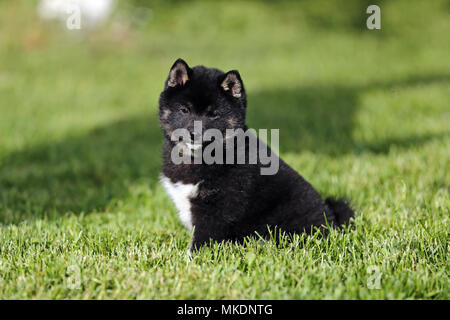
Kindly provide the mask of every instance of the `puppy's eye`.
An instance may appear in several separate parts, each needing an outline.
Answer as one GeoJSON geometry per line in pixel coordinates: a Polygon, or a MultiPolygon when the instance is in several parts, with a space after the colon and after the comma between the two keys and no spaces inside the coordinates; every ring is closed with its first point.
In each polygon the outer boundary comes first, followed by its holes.
{"type": "Polygon", "coordinates": [[[185,114],[189,113],[190,111],[187,107],[183,106],[180,107],[180,112],[184,113],[185,114]]]}
{"type": "Polygon", "coordinates": [[[209,112],[209,117],[212,118],[218,118],[219,116],[218,112],[214,110],[214,111],[209,112]]]}
{"type": "Polygon", "coordinates": [[[212,105],[209,105],[207,109],[207,114],[209,118],[217,119],[219,117],[219,113],[214,109],[213,109],[212,105]]]}

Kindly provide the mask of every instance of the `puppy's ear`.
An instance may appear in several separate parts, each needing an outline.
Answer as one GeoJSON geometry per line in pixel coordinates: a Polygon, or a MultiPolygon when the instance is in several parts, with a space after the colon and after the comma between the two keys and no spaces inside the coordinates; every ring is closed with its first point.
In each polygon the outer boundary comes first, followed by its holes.
{"type": "Polygon", "coordinates": [[[185,61],[181,59],[177,59],[171,68],[169,74],[167,81],[167,86],[170,87],[175,87],[179,85],[185,85],[189,78],[192,71],[191,70],[185,61]]]}
{"type": "Polygon", "coordinates": [[[227,93],[236,98],[241,98],[241,97],[244,92],[243,82],[242,81],[239,72],[236,70],[232,70],[223,75],[219,78],[219,83],[221,88],[227,93]]]}

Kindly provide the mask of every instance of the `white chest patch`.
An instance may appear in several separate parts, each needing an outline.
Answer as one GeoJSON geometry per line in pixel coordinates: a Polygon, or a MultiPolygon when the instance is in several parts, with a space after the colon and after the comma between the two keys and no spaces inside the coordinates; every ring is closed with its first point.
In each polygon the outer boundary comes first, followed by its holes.
{"type": "Polygon", "coordinates": [[[184,184],[180,182],[173,183],[170,179],[162,175],[161,180],[164,187],[172,199],[178,211],[180,219],[187,229],[191,232],[193,226],[192,223],[191,204],[190,199],[195,198],[198,194],[198,187],[200,183],[195,184],[184,184]]]}

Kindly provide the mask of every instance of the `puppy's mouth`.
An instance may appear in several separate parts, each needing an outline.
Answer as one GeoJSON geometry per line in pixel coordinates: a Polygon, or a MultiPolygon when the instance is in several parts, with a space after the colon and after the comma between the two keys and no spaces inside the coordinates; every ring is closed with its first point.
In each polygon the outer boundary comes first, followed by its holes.
{"type": "Polygon", "coordinates": [[[197,143],[183,142],[187,147],[189,149],[193,151],[195,151],[201,148],[202,146],[202,144],[201,143],[197,143]]]}
{"type": "Polygon", "coordinates": [[[185,148],[193,152],[194,151],[201,150],[199,149],[204,148],[215,141],[216,140],[210,141],[191,141],[193,140],[187,141],[182,140],[178,142],[180,143],[179,144],[185,148]]]}

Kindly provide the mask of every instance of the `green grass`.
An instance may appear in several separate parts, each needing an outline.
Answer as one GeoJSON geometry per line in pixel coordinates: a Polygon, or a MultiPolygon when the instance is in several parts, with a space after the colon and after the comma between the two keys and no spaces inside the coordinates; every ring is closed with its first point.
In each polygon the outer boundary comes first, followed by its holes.
{"type": "Polygon", "coordinates": [[[31,1],[0,1],[0,299],[78,298],[225,299],[449,299],[450,115],[450,7],[446,1],[382,1],[382,31],[369,31],[365,27],[367,1],[261,2],[209,2],[154,4],[151,22],[142,25],[110,24],[90,35],[62,30],[58,25],[41,22],[35,16],[31,1]],[[348,196],[358,212],[354,225],[346,232],[332,232],[328,239],[304,235],[280,246],[249,241],[245,246],[227,244],[203,249],[189,262],[185,255],[191,237],[178,220],[174,207],[159,183],[161,136],[157,119],[157,99],[170,65],[180,56],[192,65],[201,64],[240,71],[248,93],[248,123],[254,128],[280,128],[280,155],[325,195],[348,196]]]}

